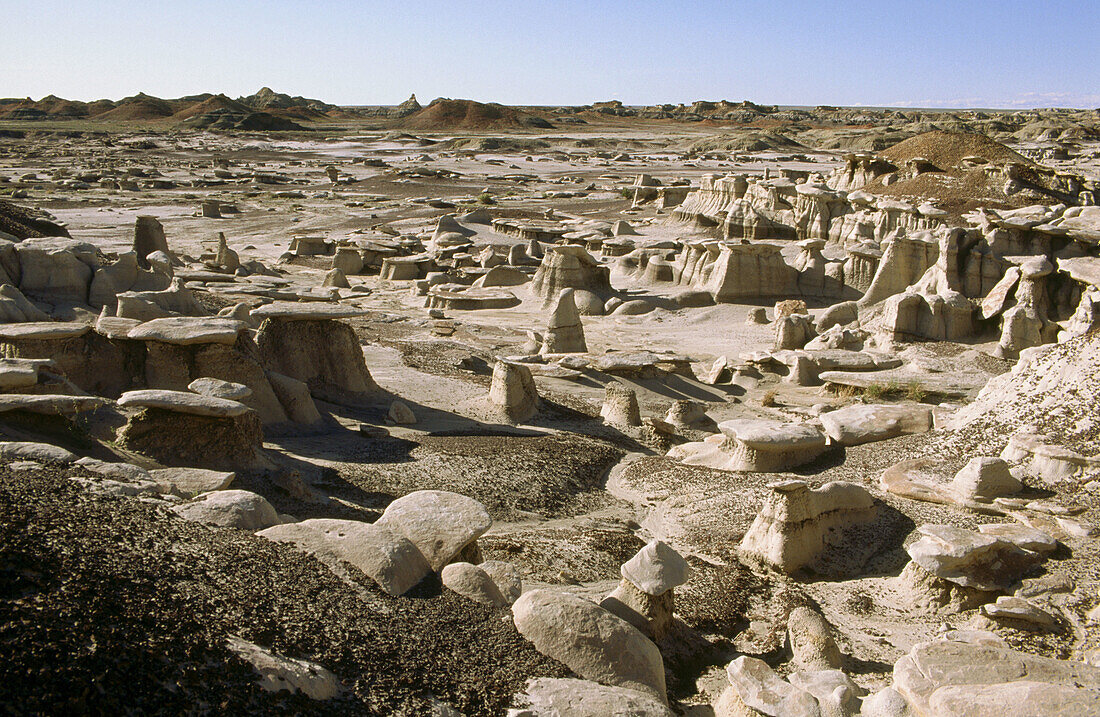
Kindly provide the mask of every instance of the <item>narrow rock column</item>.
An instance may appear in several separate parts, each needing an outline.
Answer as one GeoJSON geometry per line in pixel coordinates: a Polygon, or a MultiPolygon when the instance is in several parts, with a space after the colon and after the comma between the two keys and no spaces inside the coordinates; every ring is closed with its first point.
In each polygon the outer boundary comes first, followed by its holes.
{"type": "Polygon", "coordinates": [[[544,354],[571,353],[582,353],[587,351],[586,343],[580,317],[574,301],[574,289],[566,288],[560,292],[552,307],[541,351],[544,354]]]}

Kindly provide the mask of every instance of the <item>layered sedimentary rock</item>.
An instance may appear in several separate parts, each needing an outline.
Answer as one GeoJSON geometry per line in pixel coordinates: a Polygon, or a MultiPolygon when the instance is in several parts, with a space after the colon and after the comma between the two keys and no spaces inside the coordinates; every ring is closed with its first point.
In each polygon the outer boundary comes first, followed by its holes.
{"type": "Polygon", "coordinates": [[[253,317],[262,318],[256,341],[264,367],[306,383],[315,397],[338,404],[357,405],[370,402],[379,391],[366,366],[361,345],[352,328],[336,318],[359,315],[363,312],[349,307],[312,307],[300,305],[272,304],[253,311],[253,317]]]}
{"type": "Polygon", "coordinates": [[[610,269],[601,265],[582,247],[567,245],[549,247],[531,282],[531,289],[534,294],[542,298],[544,305],[548,305],[558,298],[562,290],[569,288],[586,290],[603,297],[609,296],[613,291],[610,282],[610,269]]]}
{"type": "Polygon", "coordinates": [[[778,569],[788,573],[811,565],[833,546],[842,542],[845,529],[868,523],[876,517],[877,509],[870,494],[860,486],[850,483],[832,482],[814,489],[803,481],[789,480],[770,485],[772,492],[740,544],[741,552],[746,556],[758,559],[778,569]]]}

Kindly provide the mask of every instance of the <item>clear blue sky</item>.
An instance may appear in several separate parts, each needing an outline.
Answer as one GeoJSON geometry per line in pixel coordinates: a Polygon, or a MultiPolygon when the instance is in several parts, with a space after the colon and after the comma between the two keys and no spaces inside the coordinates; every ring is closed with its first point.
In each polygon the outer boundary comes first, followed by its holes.
{"type": "Polygon", "coordinates": [[[741,1],[563,0],[300,1],[285,0],[163,1],[0,0],[0,96],[39,97],[50,93],[73,99],[119,98],[142,91],[167,98],[209,91],[248,95],[263,86],[341,104],[395,104],[414,92],[422,102],[441,96],[516,104],[583,104],[614,98],[629,104],[748,98],[759,103],[968,107],[1100,106],[1100,1],[1018,0],[741,1]]]}

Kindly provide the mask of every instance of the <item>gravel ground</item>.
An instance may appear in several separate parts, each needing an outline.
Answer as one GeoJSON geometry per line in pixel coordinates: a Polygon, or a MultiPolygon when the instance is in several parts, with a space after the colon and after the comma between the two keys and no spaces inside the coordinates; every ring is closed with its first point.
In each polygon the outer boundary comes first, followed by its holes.
{"type": "Polygon", "coordinates": [[[568,675],[566,668],[536,652],[513,628],[506,611],[486,608],[422,583],[415,597],[389,598],[363,579],[374,599],[367,603],[313,558],[239,530],[212,529],[177,519],[156,506],[128,498],[106,498],[83,492],[57,470],[14,473],[5,466],[0,468],[0,702],[14,714],[225,713],[422,714],[424,697],[431,694],[470,715],[501,714],[528,677],[568,675]],[[302,696],[261,692],[250,667],[231,655],[224,646],[228,634],[236,634],[285,655],[313,660],[335,672],[349,689],[343,699],[315,704],[302,696]]]}
{"type": "MultiPolygon", "coordinates": [[[[603,488],[608,470],[623,457],[622,451],[604,442],[566,434],[547,436],[472,435],[438,435],[417,437],[417,445],[410,447],[406,461],[394,463],[362,456],[341,466],[340,473],[350,483],[368,493],[380,493],[398,497],[415,490],[432,489],[458,492],[482,502],[495,520],[511,520],[537,514],[550,518],[577,515],[598,509],[616,501],[603,488]]],[[[378,450],[384,450],[386,441],[377,441],[378,450]]],[[[362,450],[375,450],[371,445],[362,450]]]]}

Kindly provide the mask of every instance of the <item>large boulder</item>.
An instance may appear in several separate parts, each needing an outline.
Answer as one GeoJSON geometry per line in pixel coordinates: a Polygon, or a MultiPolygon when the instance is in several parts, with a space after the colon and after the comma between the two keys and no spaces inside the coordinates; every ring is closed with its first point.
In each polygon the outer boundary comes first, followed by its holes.
{"type": "Polygon", "coordinates": [[[1075,660],[1061,660],[1014,651],[991,634],[988,639],[962,641],[957,639],[918,643],[894,665],[893,689],[903,696],[913,714],[923,717],[1003,717],[1006,713],[1042,717],[1100,714],[1100,668],[1075,660]]]}
{"type": "Polygon", "coordinates": [[[294,544],[299,550],[314,555],[339,574],[343,571],[336,561],[345,562],[357,568],[377,583],[386,593],[396,596],[402,595],[421,581],[433,570],[419,549],[402,534],[388,526],[357,521],[330,519],[310,519],[298,523],[280,526],[260,532],[261,536],[274,541],[294,544]]]}
{"type": "Polygon", "coordinates": [[[452,492],[433,490],[416,491],[391,502],[377,522],[379,526],[385,526],[409,539],[425,557],[433,570],[440,571],[466,548],[492,526],[492,520],[484,506],[474,499],[452,492]]]}
{"type": "Polygon", "coordinates": [[[599,684],[593,681],[568,678],[535,678],[528,681],[525,692],[517,696],[516,703],[522,714],[544,717],[673,717],[673,713],[663,702],[649,693],[636,690],[599,684]]]}
{"type": "Polygon", "coordinates": [[[268,501],[258,494],[243,490],[219,490],[200,495],[192,501],[173,506],[171,510],[184,519],[211,525],[254,531],[262,530],[283,522],[268,501]]]}
{"type": "Polygon", "coordinates": [[[665,703],[667,699],[663,661],[657,646],[630,624],[592,602],[563,592],[540,589],[526,592],[512,607],[513,617],[517,628],[540,652],[561,662],[585,679],[648,693],[665,703]]]}

